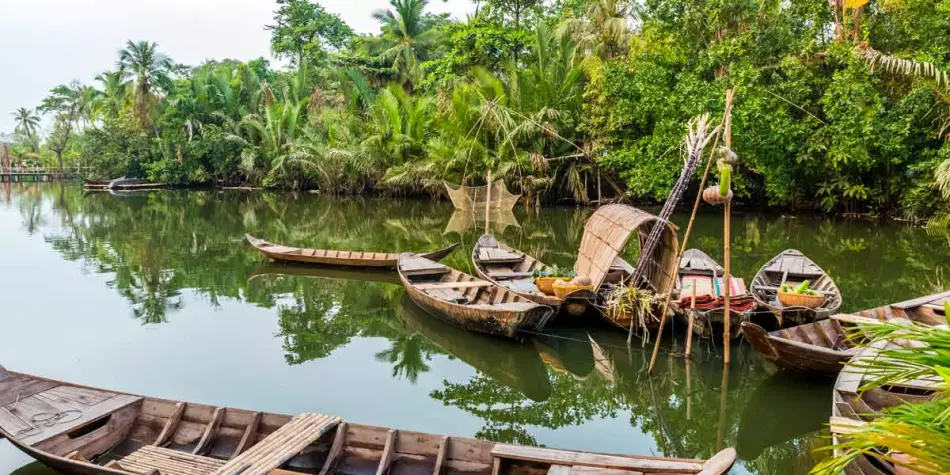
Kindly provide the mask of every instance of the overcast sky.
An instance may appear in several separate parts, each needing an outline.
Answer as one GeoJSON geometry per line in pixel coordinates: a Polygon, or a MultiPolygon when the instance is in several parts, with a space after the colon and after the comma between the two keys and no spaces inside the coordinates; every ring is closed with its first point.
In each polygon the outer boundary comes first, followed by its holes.
{"type": "MultiPolygon", "coordinates": [[[[273,0],[0,0],[0,104],[0,133],[11,132],[14,127],[12,112],[19,107],[35,108],[51,88],[75,79],[89,84],[97,74],[114,68],[118,51],[128,39],[158,42],[161,50],[180,63],[197,64],[206,59],[232,58],[242,60],[270,56],[269,35],[263,28],[271,22],[276,5],[273,0]]],[[[319,0],[326,9],[339,15],[357,32],[378,32],[378,25],[371,17],[372,11],[389,6],[388,0],[319,0]]],[[[460,20],[475,9],[470,0],[433,0],[428,8],[429,12],[447,12],[460,20]]]]}

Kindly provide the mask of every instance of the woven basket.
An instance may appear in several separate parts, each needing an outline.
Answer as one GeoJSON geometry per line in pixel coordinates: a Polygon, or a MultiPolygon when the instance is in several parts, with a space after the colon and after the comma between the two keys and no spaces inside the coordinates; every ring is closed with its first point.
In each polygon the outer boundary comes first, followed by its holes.
{"type": "Polygon", "coordinates": [[[789,307],[794,306],[810,308],[816,308],[822,305],[826,301],[826,296],[822,295],[809,295],[786,292],[779,291],[777,295],[779,300],[784,306],[789,307]]]}
{"type": "Polygon", "coordinates": [[[560,299],[564,299],[568,295],[573,292],[579,290],[593,290],[593,285],[583,285],[563,284],[559,284],[555,283],[553,286],[554,295],[560,299]]]}
{"type": "Polygon", "coordinates": [[[556,281],[563,278],[559,277],[536,277],[534,280],[536,287],[543,293],[547,295],[554,295],[555,293],[553,286],[556,281]]]}

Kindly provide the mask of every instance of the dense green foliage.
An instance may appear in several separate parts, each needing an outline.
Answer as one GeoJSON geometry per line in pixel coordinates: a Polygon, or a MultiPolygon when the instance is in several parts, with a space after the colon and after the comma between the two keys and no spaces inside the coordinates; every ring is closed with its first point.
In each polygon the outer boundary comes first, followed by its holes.
{"type": "MultiPolygon", "coordinates": [[[[437,193],[443,180],[480,184],[489,170],[533,201],[587,201],[603,194],[653,200],[664,199],[681,169],[680,145],[687,119],[699,113],[722,111],[725,89],[735,88],[734,147],[742,159],[733,174],[737,196],[746,203],[841,212],[867,212],[927,216],[948,209],[935,187],[935,171],[950,169],[950,97],[946,72],[950,67],[950,0],[920,0],[843,2],[724,0],[697,4],[683,0],[484,0],[464,22],[425,12],[428,0],[392,0],[390,9],[372,14],[381,23],[378,35],[357,35],[337,16],[309,0],[280,0],[270,30],[274,55],[290,60],[291,68],[274,70],[265,59],[243,63],[226,59],[192,67],[172,63],[154,43],[130,41],[120,53],[119,70],[99,75],[94,86],[66,85],[56,88],[38,110],[54,115],[56,124],[44,147],[63,162],[92,165],[101,177],[132,175],[179,183],[220,183],[320,189],[329,192],[437,193]]],[[[20,160],[39,142],[24,110],[16,113],[22,142],[13,151],[20,160]]]]}

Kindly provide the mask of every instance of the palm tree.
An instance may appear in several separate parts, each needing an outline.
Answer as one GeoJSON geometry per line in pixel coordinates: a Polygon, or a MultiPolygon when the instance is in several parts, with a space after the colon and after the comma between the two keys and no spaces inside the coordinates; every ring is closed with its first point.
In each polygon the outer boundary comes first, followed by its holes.
{"type": "Polygon", "coordinates": [[[157,43],[144,41],[134,42],[129,39],[125,48],[119,51],[118,67],[121,72],[135,79],[134,96],[136,117],[143,128],[149,125],[152,107],[156,99],[155,88],[167,88],[170,81],[170,70],[172,65],[170,58],[159,52],[157,43]]]}
{"type": "Polygon", "coordinates": [[[97,118],[117,118],[124,109],[128,102],[130,95],[130,82],[126,80],[126,75],[121,71],[116,71],[112,72],[106,71],[97,76],[95,80],[101,84],[102,89],[96,94],[93,106],[93,109],[97,118]]]}
{"type": "Polygon", "coordinates": [[[421,79],[420,62],[427,59],[429,51],[436,45],[440,33],[426,21],[424,10],[429,0],[389,0],[394,10],[379,10],[373,13],[373,17],[382,23],[383,34],[376,42],[380,58],[391,66],[398,75],[407,91],[411,91],[411,84],[421,79]]]}
{"type": "Polygon", "coordinates": [[[561,27],[571,34],[576,43],[576,52],[579,59],[588,55],[595,55],[606,61],[626,52],[635,34],[629,29],[628,23],[633,13],[633,5],[627,0],[595,0],[590,2],[583,17],[566,21],[561,27]]]}
{"type": "Polygon", "coordinates": [[[21,107],[14,112],[13,115],[16,121],[15,131],[25,134],[34,152],[36,152],[37,148],[35,139],[37,130],[39,125],[40,117],[36,114],[34,110],[21,107]]]}

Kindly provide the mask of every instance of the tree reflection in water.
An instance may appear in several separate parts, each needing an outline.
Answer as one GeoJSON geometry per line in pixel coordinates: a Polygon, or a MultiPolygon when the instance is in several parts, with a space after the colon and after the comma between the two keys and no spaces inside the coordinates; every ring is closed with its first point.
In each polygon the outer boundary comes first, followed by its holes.
{"type": "MultiPolygon", "coordinates": [[[[667,341],[654,376],[646,376],[650,350],[625,347],[625,335],[600,325],[590,316],[572,322],[577,328],[551,328],[547,335],[515,342],[466,333],[426,313],[407,300],[393,273],[286,266],[267,262],[242,241],[246,231],[275,242],[306,247],[402,252],[436,248],[461,240],[464,249],[446,258],[446,264],[471,272],[468,250],[481,232],[479,220],[451,225],[452,208],[445,202],[375,198],[345,198],[269,192],[165,191],[116,196],[103,193],[84,194],[77,185],[9,186],[8,208],[19,213],[24,233],[41,235],[65,259],[80,262],[85,270],[109,275],[108,284],[128,302],[132,317],[147,325],[167,323],[186,303],[216,308],[227,300],[275,310],[286,362],[292,366],[323,358],[358,338],[382,338],[389,342],[371,356],[390,367],[393,378],[417,385],[443,355],[462,361],[476,371],[467,381],[444,381],[429,391],[431,399],[481,420],[476,436],[506,442],[537,443],[542,430],[568,429],[595,421],[626,419],[634,431],[649,435],[660,455],[708,458],[724,445],[737,446],[744,468],[756,473],[802,473],[815,462],[810,450],[824,444],[821,431],[830,405],[827,382],[804,384],[778,375],[743,344],[736,344],[733,363],[723,379],[721,348],[705,342],[689,364],[681,359],[678,343],[667,341]]],[[[862,221],[738,214],[735,220],[734,273],[750,278],[762,263],[785,248],[800,248],[833,275],[846,298],[843,310],[857,310],[925,294],[944,286],[950,259],[944,239],[910,227],[862,221]]],[[[590,209],[560,208],[528,210],[515,209],[517,227],[509,217],[491,227],[504,241],[552,264],[570,266],[590,209]]],[[[694,230],[696,246],[720,259],[722,246],[720,215],[700,214],[694,230]]]]}

